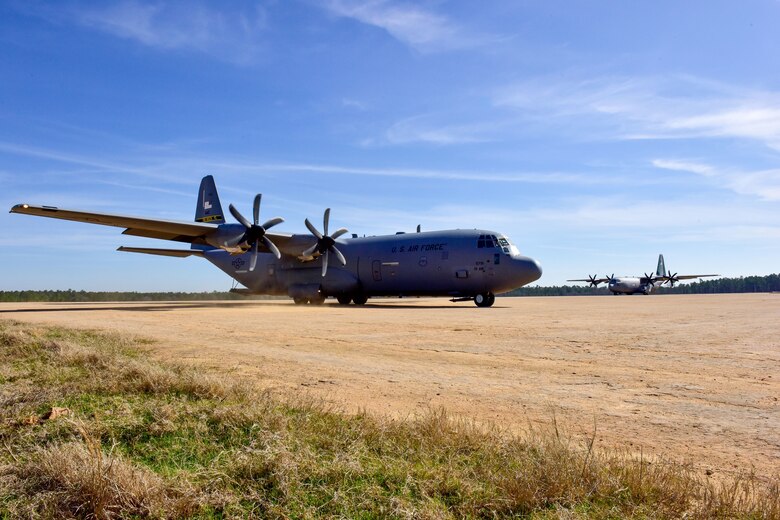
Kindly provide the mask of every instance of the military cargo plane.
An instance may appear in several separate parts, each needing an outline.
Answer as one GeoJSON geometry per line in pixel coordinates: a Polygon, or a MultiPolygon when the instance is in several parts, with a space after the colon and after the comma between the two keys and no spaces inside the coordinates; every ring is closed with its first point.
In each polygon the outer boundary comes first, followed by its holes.
{"type": "Polygon", "coordinates": [[[192,244],[189,249],[171,249],[136,247],[118,247],[119,251],[176,257],[198,256],[206,259],[244,286],[234,291],[246,294],[287,295],[298,304],[322,304],[327,297],[335,297],[340,304],[364,305],[371,296],[448,296],[454,301],[473,301],[479,307],[491,307],[497,295],[540,279],[542,269],[536,261],[521,254],[504,234],[486,230],[453,230],[420,232],[382,236],[359,237],[342,227],[329,235],[330,209],[325,209],[322,232],[306,219],[307,234],[278,233],[269,230],[285,220],[279,216],[260,224],[261,194],[254,198],[252,221],[248,220],[231,203],[228,210],[239,223],[227,223],[213,177],[209,175],[201,180],[194,222],[164,220],[62,209],[57,207],[20,204],[14,205],[10,212],[125,228],[123,234],[192,244]]]}
{"type": "Polygon", "coordinates": [[[597,278],[596,275],[590,276],[586,279],[574,279],[566,281],[583,282],[589,282],[590,286],[597,287],[601,283],[608,283],[608,289],[614,294],[650,294],[656,286],[656,284],[661,285],[668,282],[670,286],[682,280],[721,276],[717,274],[689,275],[668,274],[665,265],[662,253],[658,259],[657,269],[655,274],[649,275],[646,273],[640,277],[632,276],[634,277],[625,276],[615,277],[614,274],[603,278],[597,278]]]}

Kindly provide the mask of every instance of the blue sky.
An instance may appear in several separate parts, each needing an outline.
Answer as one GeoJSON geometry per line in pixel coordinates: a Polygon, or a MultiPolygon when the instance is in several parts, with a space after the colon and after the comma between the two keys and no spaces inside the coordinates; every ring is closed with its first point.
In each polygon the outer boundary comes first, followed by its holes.
{"type": "MultiPolygon", "coordinates": [[[[254,193],[264,193],[262,217],[283,216],[287,221],[278,230],[304,232],[303,218],[319,221],[324,207],[333,207],[332,224],[363,235],[403,230],[481,227],[506,233],[523,253],[538,259],[546,272],[539,283],[547,286],[590,273],[638,274],[653,269],[659,252],[673,271],[734,276],[780,272],[780,42],[778,1],[594,2],[344,0],[243,2],[5,1],[0,2],[0,201],[6,209],[19,202],[187,220],[193,219],[198,180],[205,174],[214,174],[223,203],[233,202],[248,215],[254,193]]],[[[0,218],[0,289],[173,290],[223,290],[231,285],[228,277],[201,260],[150,257],[114,252],[117,245],[165,246],[169,243],[121,236],[118,229],[1,213],[0,218]]]]}

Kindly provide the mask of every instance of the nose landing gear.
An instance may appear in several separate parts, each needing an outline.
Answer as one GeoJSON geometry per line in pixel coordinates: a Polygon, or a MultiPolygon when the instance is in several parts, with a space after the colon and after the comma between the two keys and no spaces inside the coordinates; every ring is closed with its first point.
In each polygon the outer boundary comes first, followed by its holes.
{"type": "Polygon", "coordinates": [[[482,293],[478,294],[474,297],[474,301],[477,307],[490,307],[494,304],[495,300],[495,295],[489,292],[487,293],[482,293]]]}

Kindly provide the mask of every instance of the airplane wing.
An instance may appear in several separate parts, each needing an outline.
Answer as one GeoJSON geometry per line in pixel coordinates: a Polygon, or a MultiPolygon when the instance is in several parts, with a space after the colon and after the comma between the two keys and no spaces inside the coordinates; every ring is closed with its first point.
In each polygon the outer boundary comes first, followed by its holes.
{"type": "Polygon", "coordinates": [[[139,253],[163,256],[177,257],[200,256],[204,256],[204,251],[199,249],[170,249],[148,248],[122,246],[116,249],[118,251],[139,253]]]}
{"type": "MultiPolygon", "coordinates": [[[[209,245],[205,238],[218,229],[218,225],[208,223],[153,219],[141,217],[63,209],[51,206],[34,206],[27,204],[17,204],[11,208],[10,212],[109,226],[124,228],[123,234],[150,238],[205,245],[209,245]]],[[[290,234],[269,233],[267,235],[279,248],[284,248],[292,238],[290,234]]],[[[267,252],[266,247],[260,244],[261,251],[267,252]]]]}
{"type": "Polygon", "coordinates": [[[50,206],[34,206],[26,204],[17,204],[10,211],[14,213],[24,214],[110,226],[126,228],[123,234],[192,243],[206,243],[198,241],[217,229],[217,225],[204,223],[172,221],[103,213],[99,213],[62,209],[50,206]]]}
{"type": "Polygon", "coordinates": [[[609,282],[610,278],[590,278],[586,279],[570,279],[565,281],[576,282],[590,282],[597,285],[601,283],[604,283],[609,282]]]}
{"type": "MultiPolygon", "coordinates": [[[[711,277],[717,277],[722,275],[716,274],[700,274],[696,275],[678,275],[674,276],[675,280],[685,280],[698,278],[711,277]]],[[[658,277],[658,279],[662,279],[666,281],[670,279],[667,275],[666,277],[658,277]]]]}

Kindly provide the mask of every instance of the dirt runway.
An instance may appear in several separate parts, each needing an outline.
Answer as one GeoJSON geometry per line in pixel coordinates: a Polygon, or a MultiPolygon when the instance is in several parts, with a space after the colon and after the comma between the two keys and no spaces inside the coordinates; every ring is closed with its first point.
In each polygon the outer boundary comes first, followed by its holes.
{"type": "Polygon", "coordinates": [[[381,414],[408,415],[430,406],[443,406],[452,412],[514,429],[551,421],[553,414],[571,433],[584,434],[596,429],[597,442],[693,462],[700,468],[726,474],[755,467],[759,474],[778,474],[780,464],[780,294],[749,295],[678,295],[529,298],[499,298],[492,309],[478,309],[472,304],[433,299],[371,300],[368,306],[297,306],[285,301],[82,304],[0,304],[0,319],[127,332],[159,340],[153,346],[155,356],[253,376],[261,386],[284,390],[304,389],[349,411],[364,409],[381,414]]]}

